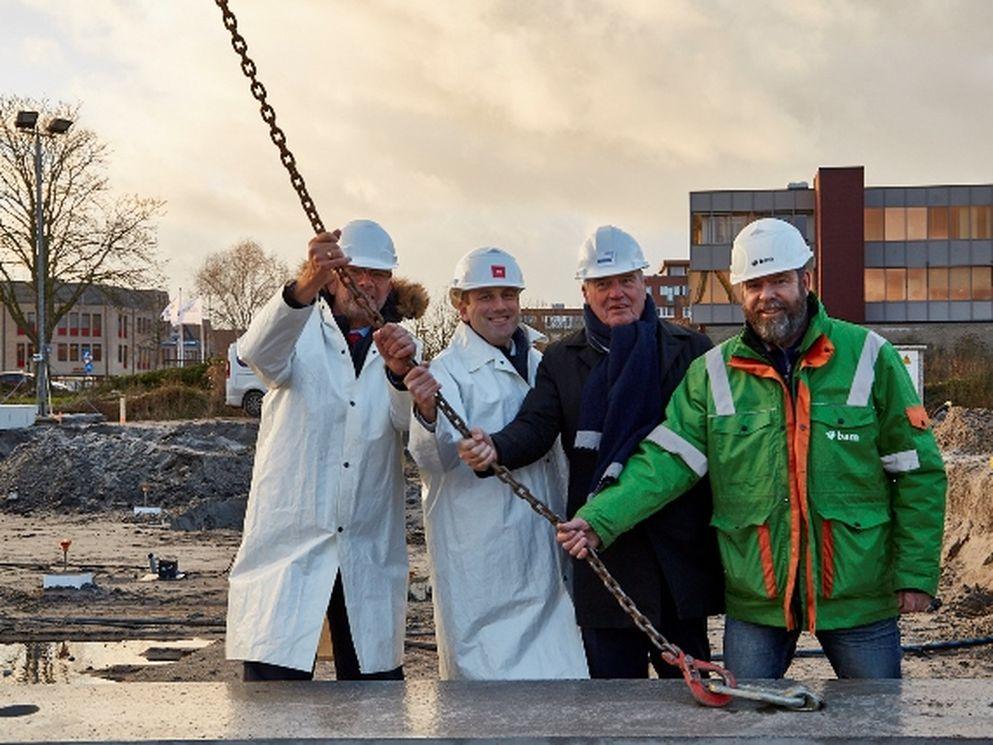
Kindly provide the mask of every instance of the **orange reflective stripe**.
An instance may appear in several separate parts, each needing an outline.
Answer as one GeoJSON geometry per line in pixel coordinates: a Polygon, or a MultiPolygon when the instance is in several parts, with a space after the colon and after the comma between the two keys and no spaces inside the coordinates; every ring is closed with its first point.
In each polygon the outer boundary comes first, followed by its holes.
{"type": "Polygon", "coordinates": [[[821,527],[821,574],[822,596],[826,598],[830,597],[833,591],[834,573],[834,559],[833,524],[831,520],[823,520],[821,527]]]}
{"type": "Polygon", "coordinates": [[[774,368],[766,362],[749,358],[734,356],[729,360],[729,366],[760,377],[772,378],[777,380],[782,383],[781,378],[774,368]]]}
{"type": "Polygon", "coordinates": [[[928,428],[930,424],[930,420],[925,409],[922,405],[911,406],[906,408],[905,412],[908,420],[913,427],[923,430],[928,428]]]}
{"type": "Polygon", "coordinates": [[[810,435],[810,389],[803,380],[797,380],[796,422],[795,437],[796,462],[792,472],[795,478],[799,504],[806,538],[806,577],[808,624],[809,631],[813,632],[816,624],[816,595],[814,590],[812,525],[809,514],[807,494],[810,435]]]}
{"type": "Polygon", "coordinates": [[[796,626],[792,611],[792,602],[793,594],[796,590],[796,578],[798,570],[801,527],[801,501],[795,477],[797,466],[796,450],[794,440],[796,429],[791,395],[785,383],[774,367],[763,361],[740,357],[732,357],[728,364],[733,368],[742,370],[758,377],[768,378],[777,381],[783,393],[786,422],[788,454],[788,476],[787,480],[790,492],[790,552],[786,582],[783,598],[783,611],[786,630],[793,630],[796,626]]]}
{"type": "Polygon", "coordinates": [[[767,595],[770,599],[776,596],[777,587],[771,547],[770,533],[768,524],[758,525],[758,540],[763,572],[764,582],[767,595]]]}

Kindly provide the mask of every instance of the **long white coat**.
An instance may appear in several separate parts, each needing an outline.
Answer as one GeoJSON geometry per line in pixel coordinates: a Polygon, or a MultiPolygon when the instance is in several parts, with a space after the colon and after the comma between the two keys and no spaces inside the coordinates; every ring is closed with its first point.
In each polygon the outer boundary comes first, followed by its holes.
{"type": "MultiPolygon", "coordinates": [[[[564,575],[562,553],[554,541],[554,528],[495,478],[479,479],[457,456],[456,444],[460,437],[440,412],[432,433],[414,418],[408,448],[421,469],[425,532],[431,569],[441,679],[543,679],[588,677],[587,664],[564,575]]],[[[491,432],[499,430],[514,417],[532,384],[541,354],[531,347],[527,383],[500,351],[462,323],[447,349],[431,362],[430,370],[441,385],[444,396],[469,424],[491,432]]],[[[565,514],[565,462],[558,444],[545,457],[513,474],[558,514],[565,514]]],[[[530,344],[542,336],[526,327],[530,344]]]]}
{"type": "Polygon", "coordinates": [[[269,387],[263,407],[242,543],[230,573],[226,649],[228,659],[259,661],[302,670],[311,670],[336,574],[340,568],[353,642],[362,673],[390,670],[401,664],[405,629],[408,565],[405,543],[403,455],[402,433],[408,426],[411,404],[409,394],[396,391],[385,378],[384,364],[373,344],[357,379],[347,342],[323,299],[302,310],[287,306],[280,291],[258,312],[245,335],[238,342],[238,353],[269,387]]]}

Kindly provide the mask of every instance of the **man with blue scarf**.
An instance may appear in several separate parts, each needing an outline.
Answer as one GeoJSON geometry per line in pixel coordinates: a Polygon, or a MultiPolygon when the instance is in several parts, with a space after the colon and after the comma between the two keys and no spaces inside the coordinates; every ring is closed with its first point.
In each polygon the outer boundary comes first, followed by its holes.
{"type": "MultiPolygon", "coordinates": [[[[707,337],[658,319],[654,303],[646,292],[643,271],[648,265],[640,246],[629,234],[611,225],[598,228],[581,247],[577,279],[582,280],[585,328],[549,346],[538,369],[534,388],[528,393],[516,418],[494,435],[475,430],[473,438],[460,442],[460,458],[477,471],[486,472],[495,461],[515,470],[543,457],[560,435],[569,464],[567,516],[571,517],[597,490],[614,480],[641,440],[662,421],[666,404],[692,361],[712,347],[707,337]]],[[[619,539],[602,556],[610,572],[665,637],[696,658],[710,659],[705,618],[721,611],[723,586],[714,533],[710,527],[710,488],[705,482],[619,539]]],[[[679,671],[662,663],[657,652],[583,561],[574,563],[573,599],[592,678],[647,678],[649,660],[661,677],[678,677],[679,671]]]]}

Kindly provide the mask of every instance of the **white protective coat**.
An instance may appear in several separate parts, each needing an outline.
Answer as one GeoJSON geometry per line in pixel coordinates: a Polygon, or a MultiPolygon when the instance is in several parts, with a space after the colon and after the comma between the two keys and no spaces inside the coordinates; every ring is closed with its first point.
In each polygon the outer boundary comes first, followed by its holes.
{"type": "MultiPolygon", "coordinates": [[[[424,481],[423,497],[425,532],[431,568],[440,678],[445,679],[571,679],[588,677],[587,664],[564,575],[562,553],[554,541],[554,528],[495,478],[480,479],[458,458],[456,444],[460,437],[439,412],[433,433],[416,420],[412,421],[409,447],[424,481]]],[[[430,370],[441,385],[444,396],[469,424],[490,432],[498,431],[514,417],[533,382],[541,354],[530,348],[528,382],[524,381],[501,351],[461,323],[448,348],[431,362],[430,370]]],[[[512,473],[557,514],[564,515],[566,494],[564,458],[558,443],[543,459],[512,473]]],[[[530,343],[543,337],[526,327],[530,343]]]]}
{"type": "Polygon", "coordinates": [[[372,345],[357,380],[347,342],[323,299],[304,309],[289,308],[279,291],[257,314],[238,344],[238,353],[270,388],[264,401],[242,543],[230,574],[226,647],[228,658],[263,662],[303,670],[311,670],[335,577],[340,569],[352,637],[362,673],[391,670],[401,664],[405,626],[408,566],[405,539],[402,432],[409,426],[410,395],[396,391],[387,381],[382,358],[372,345]]]}

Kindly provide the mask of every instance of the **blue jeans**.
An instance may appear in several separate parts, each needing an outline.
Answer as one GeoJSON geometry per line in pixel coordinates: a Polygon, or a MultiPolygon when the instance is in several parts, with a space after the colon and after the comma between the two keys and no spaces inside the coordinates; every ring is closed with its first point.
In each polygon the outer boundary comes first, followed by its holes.
{"type": "MultiPolygon", "coordinates": [[[[838,678],[901,678],[901,655],[900,636],[897,618],[893,617],[857,627],[815,632],[817,637],[838,678]]],[[[751,623],[727,617],[724,635],[724,664],[737,678],[746,679],[768,678],[778,679],[784,676],[795,654],[799,631],[751,623]]]]}

